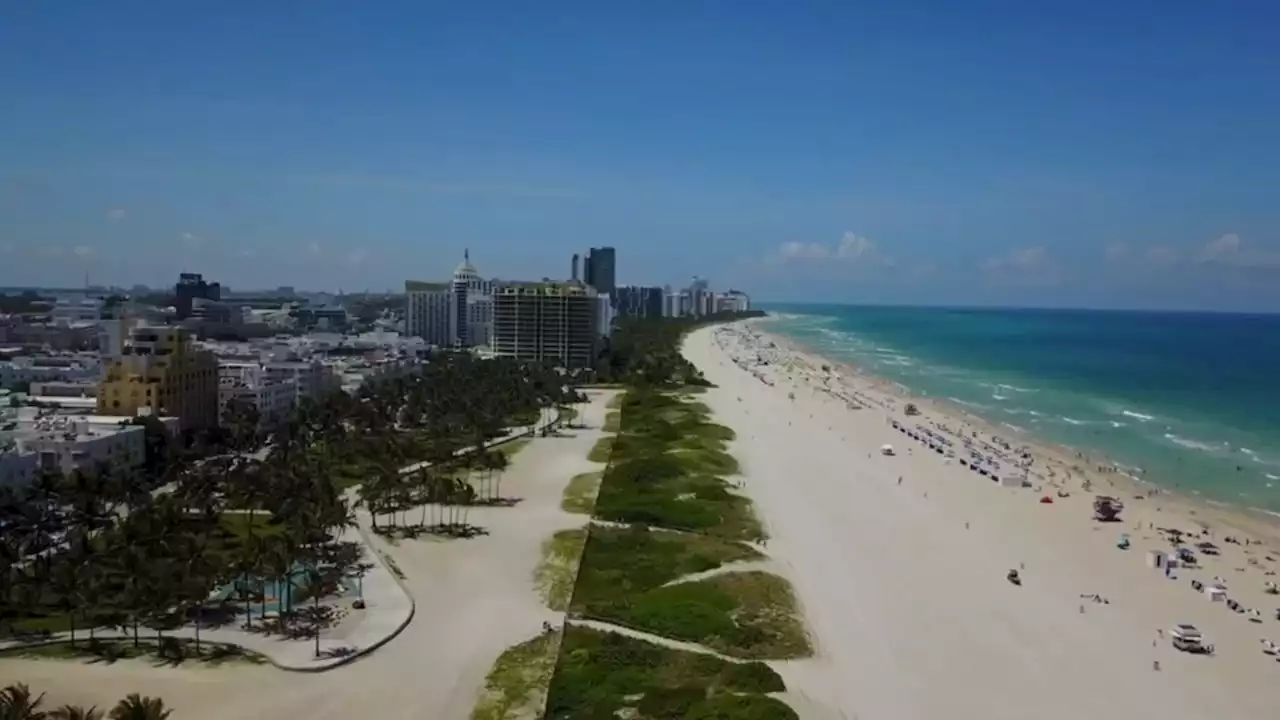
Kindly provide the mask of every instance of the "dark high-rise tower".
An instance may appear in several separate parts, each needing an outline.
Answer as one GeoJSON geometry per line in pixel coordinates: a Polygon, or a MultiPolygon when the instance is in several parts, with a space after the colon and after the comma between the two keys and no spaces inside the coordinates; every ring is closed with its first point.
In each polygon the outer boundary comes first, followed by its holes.
{"type": "Polygon", "coordinates": [[[602,247],[600,248],[591,248],[587,253],[584,266],[584,282],[601,293],[612,294],[616,288],[616,260],[615,249],[611,247],[602,247]]]}
{"type": "Polygon", "coordinates": [[[575,252],[572,257],[571,270],[571,280],[575,283],[579,281],[579,255],[575,252]]]}

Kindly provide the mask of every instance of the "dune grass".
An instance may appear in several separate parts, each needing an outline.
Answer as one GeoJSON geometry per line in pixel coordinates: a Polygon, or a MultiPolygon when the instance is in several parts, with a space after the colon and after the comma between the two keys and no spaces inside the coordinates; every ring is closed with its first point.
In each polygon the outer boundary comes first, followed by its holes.
{"type": "Polygon", "coordinates": [[[724,477],[740,470],[735,459],[725,451],[726,443],[734,438],[732,429],[708,421],[708,409],[701,403],[685,402],[671,395],[649,391],[634,391],[623,397],[619,435],[612,441],[612,455],[596,501],[595,516],[609,521],[642,524],[707,533],[733,539],[762,540],[765,534],[747,499],[733,492],[724,477]]]}
{"type": "Polygon", "coordinates": [[[536,720],[542,716],[560,645],[560,633],[544,632],[536,637],[508,649],[498,658],[486,679],[486,685],[471,715],[471,720],[536,720]]]}
{"type": "Polygon", "coordinates": [[[611,453],[617,436],[607,436],[599,439],[588,453],[588,460],[592,462],[601,463],[605,463],[609,462],[611,453]]]}
{"type": "Polygon", "coordinates": [[[592,720],[603,718],[710,720],[798,720],[796,713],[786,704],[766,694],[785,690],[781,679],[774,670],[761,663],[736,664],[705,655],[669,649],[624,636],[571,626],[566,631],[546,705],[546,717],[561,720],[592,720]]]}
{"type": "Polygon", "coordinates": [[[699,643],[728,655],[747,658],[795,658],[811,653],[803,626],[796,617],[795,602],[788,582],[764,572],[729,572],[700,580],[670,584],[682,577],[718,568],[727,563],[762,559],[760,553],[744,545],[708,536],[651,531],[641,528],[593,528],[588,537],[571,610],[586,617],[616,623],[671,638],[699,643]]]}
{"type": "Polygon", "coordinates": [[[603,473],[599,472],[580,473],[571,478],[565,489],[561,507],[567,512],[583,514],[591,514],[594,508],[603,473]]]}
{"type": "Polygon", "coordinates": [[[621,413],[618,411],[612,411],[607,413],[605,421],[602,428],[604,432],[615,433],[619,432],[621,421],[621,413]]]}
{"type": "Polygon", "coordinates": [[[542,558],[534,573],[535,583],[543,597],[545,603],[552,610],[563,611],[567,609],[574,590],[575,579],[583,556],[584,547],[587,541],[587,530],[583,528],[560,531],[544,541],[542,549],[542,558]]]}

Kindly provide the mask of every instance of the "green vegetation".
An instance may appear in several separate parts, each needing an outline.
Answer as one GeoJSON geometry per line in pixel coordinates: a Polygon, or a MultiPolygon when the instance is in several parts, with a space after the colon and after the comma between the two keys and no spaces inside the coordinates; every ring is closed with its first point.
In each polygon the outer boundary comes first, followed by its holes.
{"type": "Polygon", "coordinates": [[[702,325],[761,316],[762,311],[749,311],[744,313],[723,313],[697,318],[634,318],[621,321],[617,329],[609,339],[597,363],[593,376],[584,380],[591,383],[623,382],[630,386],[643,385],[673,389],[685,386],[704,386],[708,384],[699,371],[680,354],[680,342],[686,332],[702,325]]]}
{"type": "Polygon", "coordinates": [[[798,716],[786,704],[765,694],[785,690],[779,675],[762,663],[735,664],[706,655],[669,649],[616,634],[572,626],[565,631],[558,665],[550,686],[546,717],[561,720],[594,720],[598,718],[631,718],[635,720],[681,719],[722,720],[798,720],[798,716]]]}
{"type": "Polygon", "coordinates": [[[591,462],[604,463],[609,462],[611,452],[616,438],[613,436],[606,436],[598,440],[588,454],[588,458],[591,462]]]}
{"type": "Polygon", "coordinates": [[[587,541],[587,529],[573,529],[561,531],[544,541],[542,551],[543,557],[535,571],[535,583],[548,607],[553,610],[562,611],[567,609],[574,590],[575,579],[583,557],[584,546],[587,541]]]}
{"type": "Polygon", "coordinates": [[[574,476],[569,482],[564,492],[562,507],[566,512],[585,514],[591,514],[595,505],[596,497],[601,483],[602,472],[589,472],[574,476]]]}
{"type": "Polygon", "coordinates": [[[611,608],[625,606],[631,597],[665,585],[688,575],[710,571],[728,563],[764,559],[760,553],[744,545],[708,536],[669,532],[635,526],[624,528],[594,526],[583,553],[583,568],[575,591],[574,608],[597,617],[611,608]]]}
{"type": "Polygon", "coordinates": [[[36,645],[4,649],[0,650],[0,658],[14,657],[64,660],[81,659],[86,661],[111,663],[119,660],[150,658],[160,663],[175,666],[192,660],[211,666],[217,666],[234,663],[260,665],[269,662],[264,656],[239,646],[203,642],[197,650],[193,640],[166,637],[160,642],[144,638],[136,647],[131,639],[111,638],[95,638],[72,645],[69,641],[58,641],[36,645]]]}
{"type": "Polygon", "coordinates": [[[478,504],[506,504],[501,481],[510,457],[529,442],[521,439],[490,449],[483,444],[504,434],[511,418],[526,415],[540,423],[550,421],[556,408],[584,400],[555,368],[508,359],[480,360],[466,353],[442,353],[411,372],[378,376],[353,393],[339,391],[302,404],[267,442],[251,404],[230,403],[218,433],[191,437],[191,448],[155,447],[142,467],[112,465],[69,474],[47,473],[23,487],[0,486],[0,636],[37,640],[65,629],[73,646],[98,627],[126,628],[136,649],[146,636],[165,644],[169,633],[199,620],[227,625],[256,623],[270,603],[279,602],[279,629],[291,635],[316,637],[331,617],[319,603],[351,576],[366,572],[359,544],[341,539],[354,520],[353,507],[343,489],[353,480],[359,483],[358,499],[371,513],[375,530],[403,535],[418,530],[468,535],[482,530],[467,524],[467,509],[478,504]],[[400,469],[421,461],[431,467],[406,474],[400,469]],[[281,598],[270,598],[276,586],[286,588],[281,598]]]}
{"type": "Polygon", "coordinates": [[[753,513],[749,500],[733,492],[722,476],[738,471],[737,461],[723,449],[734,434],[730,429],[707,421],[709,411],[704,404],[684,401],[673,395],[648,389],[636,389],[623,396],[620,433],[613,441],[612,456],[596,502],[596,515],[602,519],[707,533],[733,539],[762,540],[763,530],[753,513]]]}
{"type": "Polygon", "coordinates": [[[795,616],[795,604],[787,581],[764,572],[730,572],[695,581],[676,582],[685,576],[711,571],[727,563],[762,559],[761,554],[745,546],[707,536],[633,528],[593,528],[583,556],[582,567],[574,592],[572,609],[576,614],[685,641],[698,643],[731,656],[755,658],[791,658],[810,653],[803,627],[795,616]]]}
{"type": "Polygon", "coordinates": [[[165,720],[171,716],[173,711],[165,707],[163,700],[132,693],[120,700],[107,714],[95,707],[85,708],[78,706],[64,705],[50,711],[41,710],[45,697],[44,693],[35,696],[27,685],[19,683],[0,689],[0,718],[7,720],[71,720],[76,717],[85,720],[102,720],[105,716],[109,720],[165,720]]]}
{"type": "MultiPolygon", "coordinates": [[[[652,322],[625,324],[616,335],[607,376],[626,379],[629,391],[610,400],[604,429],[618,433],[597,443],[591,459],[608,462],[595,503],[594,517],[626,526],[590,524],[569,614],[707,647],[724,655],[748,659],[801,657],[811,652],[788,582],[767,573],[725,567],[730,563],[763,560],[763,556],[742,541],[763,539],[764,533],[749,504],[724,478],[740,469],[725,447],[734,437],[733,430],[709,421],[709,408],[693,398],[708,384],[679,353],[679,340],[691,324],[652,322]]],[[[681,652],[639,640],[570,625],[566,633],[550,692],[546,718],[676,718],[777,720],[798,717],[786,704],[764,694],[785,689],[778,675],[760,663],[735,664],[710,655],[681,652]]]]}
{"type": "Polygon", "coordinates": [[[544,632],[537,637],[508,649],[498,659],[489,673],[481,699],[471,714],[471,720],[535,720],[541,717],[560,645],[560,633],[544,632]]]}

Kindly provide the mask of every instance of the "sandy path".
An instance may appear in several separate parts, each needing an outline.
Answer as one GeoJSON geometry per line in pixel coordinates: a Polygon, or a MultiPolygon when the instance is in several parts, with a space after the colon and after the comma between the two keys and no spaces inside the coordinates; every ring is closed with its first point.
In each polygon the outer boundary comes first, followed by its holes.
{"type": "Polygon", "coordinates": [[[770,387],[733,363],[708,328],[689,336],[684,353],[718,386],[703,397],[719,421],[735,429],[739,437],[730,450],[743,464],[746,487],[771,535],[767,551],[795,587],[818,646],[816,659],[777,664],[805,717],[922,719],[957,718],[1256,718],[1268,716],[1280,699],[1280,665],[1261,655],[1248,623],[1144,568],[1141,553],[1115,551],[1113,533],[1097,534],[1085,520],[1038,506],[1029,491],[1000,489],[927,450],[886,459],[877,452],[882,443],[904,444],[879,407],[857,410],[780,375],[770,387]],[[1190,657],[1153,644],[1157,629],[1181,621],[1195,622],[1220,646],[1218,658],[1190,657]],[[1026,564],[1022,588],[1005,582],[1005,571],[1026,564]],[[1080,600],[1079,594],[1097,592],[1113,600],[1105,607],[1080,600]]]}
{"type": "Polygon", "coordinates": [[[407,588],[418,606],[413,622],[387,646],[349,666],[319,674],[295,674],[264,667],[154,669],[147,662],[121,662],[111,666],[14,659],[0,660],[0,677],[6,682],[27,682],[53,704],[76,703],[109,706],[129,692],[160,695],[181,720],[282,717],[334,720],[362,717],[396,720],[420,719],[461,720],[469,716],[492,663],[504,649],[539,633],[543,620],[558,621],[561,616],[545,608],[532,580],[543,539],[559,529],[581,526],[585,518],[560,510],[563,491],[571,476],[599,468],[585,458],[601,434],[607,393],[592,393],[592,402],[578,409],[587,428],[566,430],[561,437],[538,438],[514,456],[502,486],[503,494],[523,498],[514,508],[473,508],[469,520],[491,534],[467,540],[407,540],[379,546],[405,572],[407,588]]]}

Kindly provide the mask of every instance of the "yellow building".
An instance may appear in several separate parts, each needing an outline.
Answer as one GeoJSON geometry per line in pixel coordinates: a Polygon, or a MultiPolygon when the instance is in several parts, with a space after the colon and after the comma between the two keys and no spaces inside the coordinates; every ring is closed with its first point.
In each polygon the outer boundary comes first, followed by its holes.
{"type": "Polygon", "coordinates": [[[178,417],[182,429],[202,429],[216,427],[218,419],[218,362],[212,351],[195,349],[188,332],[184,328],[143,326],[131,329],[121,355],[110,362],[98,390],[97,409],[99,414],[134,417],[141,411],[155,415],[178,417]]]}

